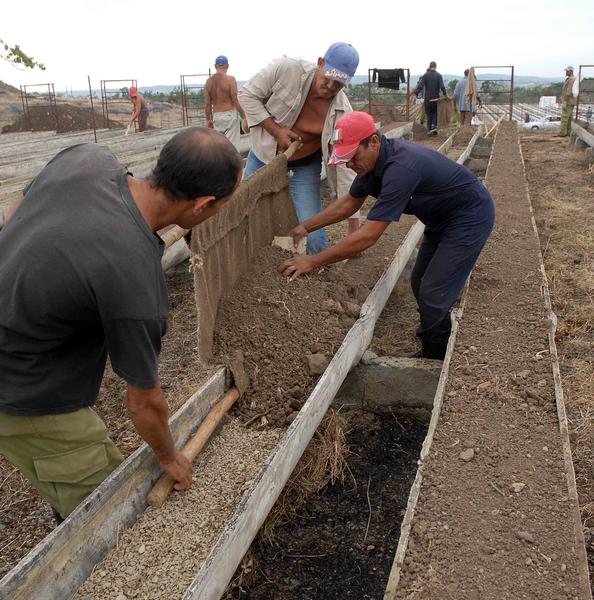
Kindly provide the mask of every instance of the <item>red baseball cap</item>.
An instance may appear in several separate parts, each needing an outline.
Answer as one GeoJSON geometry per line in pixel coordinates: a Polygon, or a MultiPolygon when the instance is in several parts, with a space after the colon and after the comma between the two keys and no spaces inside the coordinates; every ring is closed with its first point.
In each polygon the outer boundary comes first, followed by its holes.
{"type": "Polygon", "coordinates": [[[137,93],[137,89],[135,86],[131,86],[128,91],[129,96],[132,97],[136,97],[137,93]]]}
{"type": "Polygon", "coordinates": [[[372,116],[366,112],[354,111],[343,116],[337,122],[333,134],[333,147],[332,154],[329,160],[329,164],[345,164],[354,156],[361,141],[376,133],[377,127],[372,116]]]}

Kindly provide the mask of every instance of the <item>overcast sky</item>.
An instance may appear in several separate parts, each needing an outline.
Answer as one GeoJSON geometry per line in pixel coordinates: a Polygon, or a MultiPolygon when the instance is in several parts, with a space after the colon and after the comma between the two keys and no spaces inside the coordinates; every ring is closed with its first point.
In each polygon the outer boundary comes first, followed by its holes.
{"type": "Polygon", "coordinates": [[[437,61],[439,72],[459,74],[469,65],[515,65],[517,75],[562,76],[565,65],[594,64],[594,0],[497,0],[492,2],[418,1],[397,2],[390,0],[380,2],[312,0],[239,2],[232,0],[206,3],[175,0],[104,0],[93,2],[82,0],[29,0],[3,3],[0,37],[46,64],[47,71],[20,71],[0,60],[0,79],[13,85],[53,82],[57,90],[86,88],[88,74],[95,88],[101,79],[137,79],[139,86],[179,83],[179,74],[206,73],[218,54],[228,55],[231,74],[244,81],[271,59],[284,54],[315,60],[334,41],[350,42],[361,54],[358,74],[365,75],[367,68],[410,67],[412,74],[421,74],[431,60],[437,61]]]}

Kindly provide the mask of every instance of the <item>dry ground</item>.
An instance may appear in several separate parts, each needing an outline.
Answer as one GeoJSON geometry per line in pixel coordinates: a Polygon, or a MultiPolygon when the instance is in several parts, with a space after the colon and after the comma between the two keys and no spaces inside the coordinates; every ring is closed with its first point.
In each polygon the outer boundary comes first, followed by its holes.
{"type": "Polygon", "coordinates": [[[568,140],[555,135],[527,134],[522,135],[522,146],[532,203],[535,214],[554,310],[558,318],[557,342],[566,404],[571,429],[570,434],[584,529],[589,553],[591,574],[594,570],[594,209],[594,175],[587,170],[583,152],[568,148],[568,140]]]}

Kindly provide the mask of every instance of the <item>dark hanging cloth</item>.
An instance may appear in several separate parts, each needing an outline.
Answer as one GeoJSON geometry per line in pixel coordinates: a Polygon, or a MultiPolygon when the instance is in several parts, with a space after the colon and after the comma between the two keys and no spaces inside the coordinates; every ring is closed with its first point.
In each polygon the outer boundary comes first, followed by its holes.
{"type": "Polygon", "coordinates": [[[373,83],[378,82],[378,87],[399,90],[400,88],[400,83],[405,83],[406,79],[404,69],[374,69],[373,74],[373,83]]]}

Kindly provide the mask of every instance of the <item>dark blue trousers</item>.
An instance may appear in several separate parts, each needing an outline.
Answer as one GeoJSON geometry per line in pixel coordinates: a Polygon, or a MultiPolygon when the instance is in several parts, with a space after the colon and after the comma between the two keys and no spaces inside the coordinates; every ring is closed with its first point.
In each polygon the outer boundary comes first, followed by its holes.
{"type": "Polygon", "coordinates": [[[423,356],[430,358],[443,358],[451,329],[450,312],[477,260],[493,228],[495,213],[492,199],[488,190],[479,182],[469,190],[463,193],[469,197],[461,206],[456,202],[457,207],[446,221],[438,227],[426,227],[415,264],[411,276],[411,286],[417,302],[420,315],[420,325],[416,332],[423,345],[423,356]]]}
{"type": "Polygon", "coordinates": [[[424,103],[427,120],[427,131],[431,131],[437,128],[437,118],[438,114],[437,107],[438,102],[431,102],[427,100],[424,103]]]}

